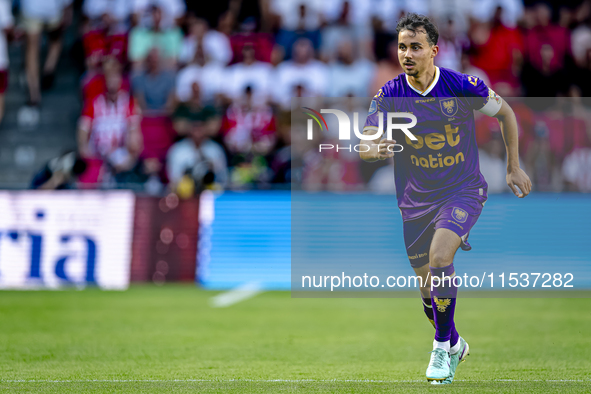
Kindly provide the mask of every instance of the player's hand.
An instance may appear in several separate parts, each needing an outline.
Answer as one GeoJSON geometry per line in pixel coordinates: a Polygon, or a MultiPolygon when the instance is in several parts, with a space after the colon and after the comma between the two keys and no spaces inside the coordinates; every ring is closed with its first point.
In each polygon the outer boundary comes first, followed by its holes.
{"type": "Polygon", "coordinates": [[[517,197],[522,198],[526,196],[531,192],[532,184],[530,179],[528,176],[521,168],[516,168],[518,169],[512,171],[507,174],[506,179],[508,185],[517,197]],[[517,186],[521,190],[521,194],[517,188],[517,186]]]}
{"type": "Polygon", "coordinates": [[[380,160],[383,160],[394,157],[394,151],[393,153],[394,147],[390,148],[388,147],[393,146],[397,142],[394,140],[383,139],[379,142],[378,149],[378,157],[376,157],[380,160]],[[387,149],[389,148],[390,150],[387,149]]]}

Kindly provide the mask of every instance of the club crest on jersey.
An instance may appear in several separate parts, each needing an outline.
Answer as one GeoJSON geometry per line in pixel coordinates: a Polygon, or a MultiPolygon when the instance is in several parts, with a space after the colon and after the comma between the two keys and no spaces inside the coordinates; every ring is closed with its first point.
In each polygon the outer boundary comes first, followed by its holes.
{"type": "Polygon", "coordinates": [[[375,99],[373,99],[370,106],[368,115],[371,115],[377,112],[377,103],[375,99]]]}
{"type": "Polygon", "coordinates": [[[464,210],[460,208],[454,207],[452,211],[452,216],[457,222],[462,223],[466,222],[466,221],[468,217],[468,213],[464,210]]]}
{"type": "Polygon", "coordinates": [[[447,308],[451,303],[451,299],[449,298],[439,299],[441,298],[435,297],[434,296],[434,300],[438,311],[441,312],[445,312],[447,308]]]}
{"type": "Polygon", "coordinates": [[[449,98],[440,100],[439,101],[442,113],[446,116],[453,116],[457,113],[458,109],[457,101],[456,98],[449,98]]]}

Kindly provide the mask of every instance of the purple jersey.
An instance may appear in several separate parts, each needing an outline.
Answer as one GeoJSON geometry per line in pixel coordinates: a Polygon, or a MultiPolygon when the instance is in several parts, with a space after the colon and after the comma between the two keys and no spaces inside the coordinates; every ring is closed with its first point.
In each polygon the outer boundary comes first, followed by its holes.
{"type": "MultiPolygon", "coordinates": [[[[397,143],[403,145],[403,151],[394,155],[395,169],[395,181],[398,202],[404,221],[422,216],[443,204],[450,198],[459,193],[467,193],[473,195],[483,204],[487,198],[487,184],[479,169],[478,149],[475,134],[474,109],[492,116],[500,109],[502,100],[478,78],[460,73],[449,69],[436,67],[436,75],[428,89],[422,92],[414,88],[407,79],[406,74],[402,74],[386,83],[378,92],[372,101],[364,129],[378,129],[379,113],[383,113],[383,123],[385,132],[387,112],[411,112],[417,117],[417,125],[409,130],[419,141],[413,142],[400,130],[395,129],[392,136],[397,143]]],[[[402,123],[409,122],[409,119],[402,119],[402,123]]]]}

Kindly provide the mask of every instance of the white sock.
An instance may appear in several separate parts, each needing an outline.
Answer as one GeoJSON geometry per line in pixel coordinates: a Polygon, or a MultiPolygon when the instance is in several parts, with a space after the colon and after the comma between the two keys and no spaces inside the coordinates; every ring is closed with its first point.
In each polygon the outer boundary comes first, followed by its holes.
{"type": "Polygon", "coordinates": [[[450,342],[449,340],[444,342],[439,342],[435,340],[433,342],[433,349],[439,348],[443,349],[447,352],[449,353],[450,351],[450,342]]]}
{"type": "Polygon", "coordinates": [[[459,352],[460,348],[460,343],[461,337],[460,337],[457,342],[454,346],[450,348],[449,352],[451,353],[449,354],[455,354],[459,352]]]}

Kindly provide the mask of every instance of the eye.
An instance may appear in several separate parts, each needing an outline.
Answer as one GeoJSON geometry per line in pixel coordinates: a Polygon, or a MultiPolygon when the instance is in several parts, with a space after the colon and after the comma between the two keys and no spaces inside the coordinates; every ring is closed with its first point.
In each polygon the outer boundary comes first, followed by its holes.
{"type": "Polygon", "coordinates": [[[420,48],[420,47],[415,45],[415,47],[414,45],[412,49],[415,50],[419,50],[420,48]]]}

